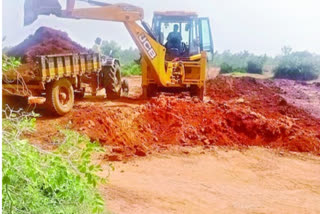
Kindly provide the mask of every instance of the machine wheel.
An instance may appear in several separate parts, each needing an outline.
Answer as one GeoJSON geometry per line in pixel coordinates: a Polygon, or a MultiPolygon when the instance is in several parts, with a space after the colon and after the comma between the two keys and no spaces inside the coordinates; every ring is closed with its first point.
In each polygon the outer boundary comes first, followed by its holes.
{"type": "Polygon", "coordinates": [[[104,74],[104,85],[106,90],[107,98],[110,99],[115,99],[120,98],[121,94],[121,85],[122,87],[121,76],[120,65],[117,63],[112,67],[107,68],[107,69],[104,74]]]}
{"type": "Polygon", "coordinates": [[[196,85],[192,85],[190,88],[190,95],[193,97],[197,97],[201,100],[203,100],[204,96],[204,87],[199,87],[196,85]]]}
{"type": "Polygon", "coordinates": [[[61,116],[64,115],[69,112],[73,108],[74,102],[74,92],[73,87],[69,80],[67,79],[62,79],[55,81],[47,86],[46,96],[47,100],[47,102],[51,111],[61,116]]]}
{"type": "Polygon", "coordinates": [[[144,99],[146,99],[156,96],[157,89],[157,85],[153,84],[149,84],[151,85],[145,86],[143,88],[143,95],[144,99]]]}

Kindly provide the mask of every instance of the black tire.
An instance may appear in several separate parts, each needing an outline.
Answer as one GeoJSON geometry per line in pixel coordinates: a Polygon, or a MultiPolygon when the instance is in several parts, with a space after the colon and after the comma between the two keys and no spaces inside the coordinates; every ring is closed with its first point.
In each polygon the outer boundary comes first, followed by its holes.
{"type": "Polygon", "coordinates": [[[116,99],[120,98],[121,94],[121,88],[122,84],[121,79],[121,74],[120,65],[117,63],[116,62],[114,66],[104,68],[104,86],[106,90],[107,98],[110,99],[116,99]]]}
{"type": "Polygon", "coordinates": [[[191,97],[197,97],[202,101],[204,97],[204,87],[199,87],[196,85],[192,85],[190,88],[190,93],[191,97]]]}
{"type": "Polygon", "coordinates": [[[61,116],[66,114],[72,110],[74,103],[74,92],[73,87],[69,80],[67,79],[61,79],[59,80],[58,80],[48,84],[47,87],[46,93],[47,103],[50,110],[54,113],[61,116]]]}

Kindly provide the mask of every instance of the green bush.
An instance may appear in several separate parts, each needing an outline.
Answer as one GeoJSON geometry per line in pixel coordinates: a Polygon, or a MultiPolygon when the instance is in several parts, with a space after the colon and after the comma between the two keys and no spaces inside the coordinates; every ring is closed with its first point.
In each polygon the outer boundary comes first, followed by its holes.
{"type": "Polygon", "coordinates": [[[263,63],[256,61],[248,61],[247,70],[248,73],[261,74],[263,73],[263,63]]]}
{"type": "Polygon", "coordinates": [[[234,68],[228,64],[226,63],[222,63],[220,67],[220,73],[224,74],[229,73],[245,73],[247,72],[245,68],[242,68],[238,67],[234,68]]]}
{"type": "Polygon", "coordinates": [[[230,66],[230,65],[226,63],[222,63],[220,66],[220,70],[221,68],[220,72],[224,74],[227,73],[232,73],[233,71],[232,66],[230,66]]]}
{"type": "Polygon", "coordinates": [[[123,66],[122,65],[121,73],[122,71],[122,76],[128,76],[137,75],[141,75],[141,66],[138,64],[134,62],[123,66]]]}
{"type": "Polygon", "coordinates": [[[283,56],[280,58],[279,65],[275,68],[274,73],[274,77],[276,78],[280,78],[296,80],[301,80],[305,81],[317,79],[319,75],[320,71],[320,62],[319,57],[307,52],[293,52],[283,56]]]}
{"type": "Polygon", "coordinates": [[[100,213],[104,212],[104,202],[96,188],[97,183],[105,181],[95,173],[101,170],[100,166],[91,163],[91,154],[103,151],[96,143],[91,143],[88,137],[79,134],[69,130],[62,131],[61,133],[64,137],[63,141],[57,141],[60,145],[57,150],[49,152],[41,149],[28,143],[28,141],[23,139],[23,135],[34,130],[35,124],[35,118],[19,113],[12,113],[3,119],[3,132],[2,153],[3,157],[2,174],[2,209],[3,213],[100,213]]]}
{"type": "Polygon", "coordinates": [[[215,52],[214,58],[213,65],[221,68],[221,73],[236,73],[257,73],[261,74],[263,70],[263,67],[268,58],[266,55],[258,56],[248,52],[249,51],[245,51],[237,53],[232,53],[229,51],[225,51],[221,53],[215,52]]]}

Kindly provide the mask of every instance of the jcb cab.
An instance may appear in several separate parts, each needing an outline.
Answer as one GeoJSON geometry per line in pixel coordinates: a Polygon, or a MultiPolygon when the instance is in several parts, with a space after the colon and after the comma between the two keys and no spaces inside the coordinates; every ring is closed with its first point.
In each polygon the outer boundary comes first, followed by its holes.
{"type": "MultiPolygon", "coordinates": [[[[166,87],[184,89],[189,89],[192,96],[197,96],[202,99],[204,91],[204,84],[206,76],[207,60],[211,60],[213,56],[213,44],[210,23],[208,18],[198,18],[198,14],[191,12],[176,12],[155,12],[153,17],[152,30],[153,38],[164,47],[166,48],[165,59],[165,73],[172,73],[171,77],[171,81],[166,87]]],[[[153,78],[153,74],[148,67],[142,60],[143,86],[145,90],[144,94],[152,95],[157,88],[164,88],[164,86],[160,84],[153,78]]]]}

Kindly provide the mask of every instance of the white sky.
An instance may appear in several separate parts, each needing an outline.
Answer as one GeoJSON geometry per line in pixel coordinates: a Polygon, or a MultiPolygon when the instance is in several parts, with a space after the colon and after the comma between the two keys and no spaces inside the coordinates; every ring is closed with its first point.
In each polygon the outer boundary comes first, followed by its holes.
{"type": "MultiPolygon", "coordinates": [[[[233,52],[245,50],[259,54],[265,54],[274,55],[279,54],[282,46],[286,45],[290,46],[295,50],[307,50],[313,52],[320,53],[320,4],[318,0],[204,0],[123,0],[119,1],[113,0],[109,0],[108,3],[124,2],[136,5],[145,9],[145,20],[151,24],[153,12],[155,10],[179,10],[196,11],[201,16],[206,16],[210,17],[213,32],[213,36],[216,50],[221,51],[230,49],[233,52]]],[[[71,38],[84,46],[91,47],[95,38],[98,36],[107,40],[114,40],[118,42],[124,47],[135,47],[134,43],[122,23],[117,23],[87,20],[72,20],[57,18],[53,16],[48,17],[42,16],[36,22],[29,26],[23,27],[23,8],[24,0],[3,0],[3,34],[7,39],[3,42],[3,46],[13,45],[17,44],[41,26],[46,26],[62,30],[67,32],[71,38]]]]}

